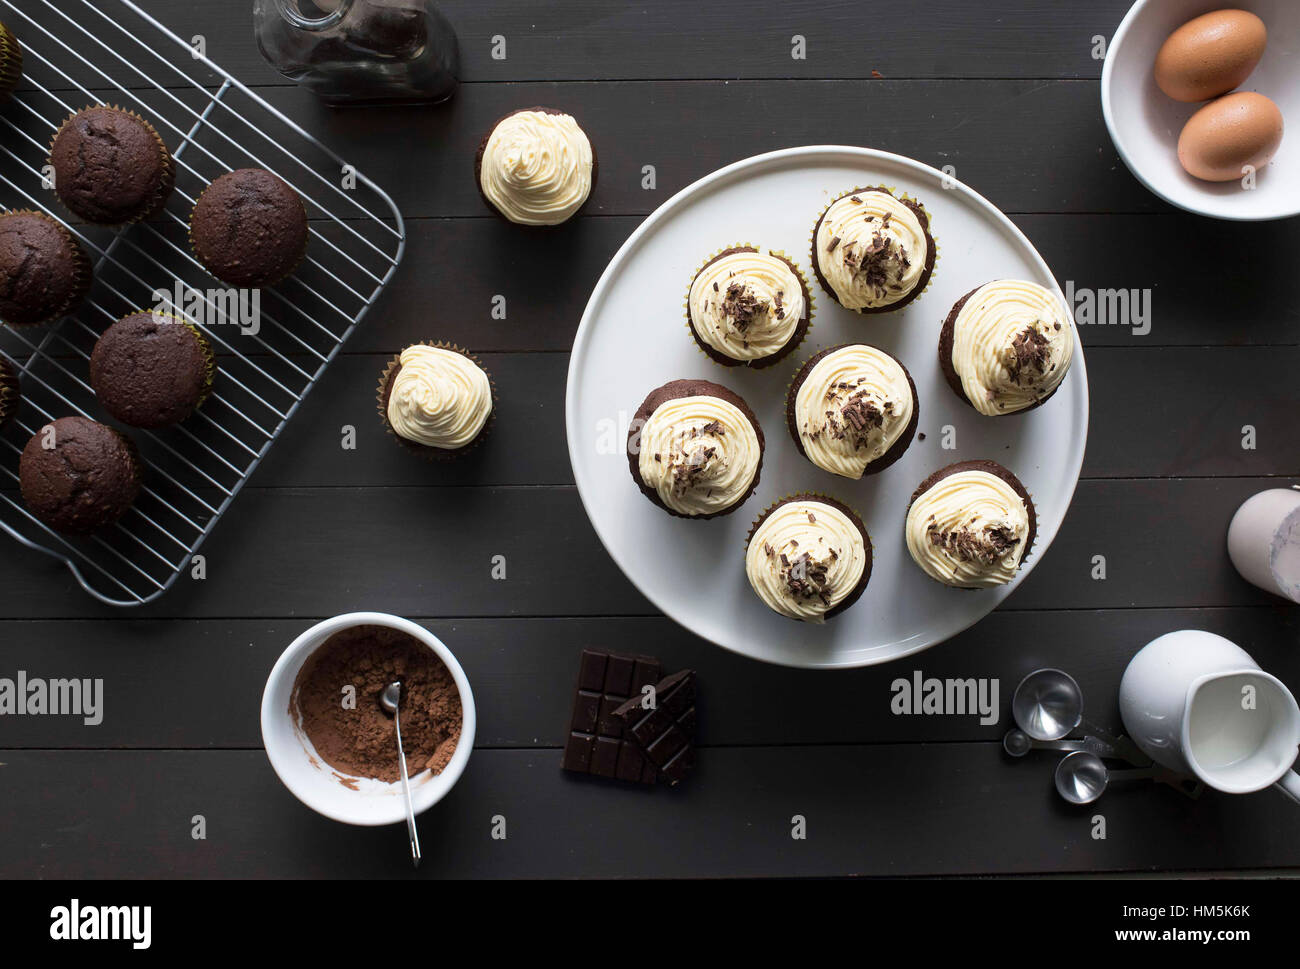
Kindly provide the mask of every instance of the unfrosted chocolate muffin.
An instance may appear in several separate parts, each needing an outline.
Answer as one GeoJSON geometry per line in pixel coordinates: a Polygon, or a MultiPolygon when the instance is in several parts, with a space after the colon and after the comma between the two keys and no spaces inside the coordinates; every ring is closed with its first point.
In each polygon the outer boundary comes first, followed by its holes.
{"type": "Polygon", "coordinates": [[[134,446],[126,437],[109,427],[80,416],[63,417],[37,431],[25,447],[20,460],[20,487],[25,502],[34,515],[52,529],[67,534],[88,534],[118,521],[129,509],[139,495],[141,484],[141,468],[134,446]]]}
{"type": "Polygon", "coordinates": [[[260,169],[239,169],[220,176],[203,191],[196,203],[190,220],[190,240],[195,253],[208,271],[221,280],[235,286],[258,287],[274,285],[291,275],[305,256],[308,239],[308,220],[302,200],[290,186],[270,172],[260,169]]]}
{"type": "Polygon", "coordinates": [[[0,101],[9,99],[21,78],[23,66],[22,49],[14,35],[5,24],[0,23],[0,101]]]}
{"type": "Polygon", "coordinates": [[[68,230],[56,220],[42,213],[30,211],[12,211],[0,214],[0,319],[11,325],[19,326],[43,324],[62,317],[77,307],[88,293],[91,280],[91,267],[86,255],[68,230]]]}
{"type": "Polygon", "coordinates": [[[53,138],[49,160],[54,169],[55,191],[66,207],[80,218],[96,224],[119,225],[140,221],[161,211],[174,188],[175,170],[171,154],[154,128],[135,113],[112,106],[94,106],[68,117],[53,138]]]}
{"type": "Polygon", "coordinates": [[[7,358],[0,355],[0,430],[7,426],[17,414],[21,398],[21,390],[17,367],[7,358]]]}
{"type": "Polygon", "coordinates": [[[683,379],[670,382],[652,391],[637,410],[628,430],[627,453],[632,479],[650,501],[674,516],[702,520],[729,514],[750,498],[760,479],[765,442],[758,420],[745,400],[724,386],[702,379],[683,379]]]}
{"type": "Polygon", "coordinates": [[[99,338],[90,360],[90,382],[102,407],[114,418],[133,427],[152,429],[172,426],[190,417],[211,393],[215,375],[215,358],[208,340],[198,328],[175,316],[137,311],[114,324],[99,338]]]}

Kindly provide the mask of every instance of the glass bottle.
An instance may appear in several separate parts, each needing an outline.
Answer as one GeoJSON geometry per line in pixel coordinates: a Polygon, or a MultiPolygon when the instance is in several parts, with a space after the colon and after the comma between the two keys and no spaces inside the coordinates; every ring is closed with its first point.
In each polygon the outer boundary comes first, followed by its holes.
{"type": "Polygon", "coordinates": [[[254,18],[257,41],[263,56],[280,72],[302,84],[327,103],[338,105],[395,102],[441,102],[452,96],[456,88],[459,62],[455,31],[429,0],[255,0],[254,18]]]}

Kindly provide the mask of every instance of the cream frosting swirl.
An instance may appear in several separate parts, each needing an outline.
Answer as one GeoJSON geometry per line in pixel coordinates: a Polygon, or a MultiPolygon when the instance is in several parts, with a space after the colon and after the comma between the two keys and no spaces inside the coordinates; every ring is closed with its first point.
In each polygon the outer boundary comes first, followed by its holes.
{"type": "Polygon", "coordinates": [[[774,507],[763,519],[753,534],[746,551],[746,574],[756,594],[771,609],[785,616],[807,622],[823,623],[827,612],[839,605],[857,586],[867,568],[867,553],[862,534],[856,524],[839,508],[821,501],[796,499],[774,507]]]}
{"type": "Polygon", "coordinates": [[[906,545],[913,559],[930,577],[949,586],[972,589],[994,587],[1012,581],[1025,554],[1029,528],[1029,512],[1023,500],[1005,480],[984,470],[964,470],[945,476],[917,498],[909,508],[905,528],[906,545]]]}
{"type": "Polygon", "coordinates": [[[494,408],[489,377],[473,360],[455,350],[415,344],[403,351],[400,357],[400,369],[392,380],[387,409],[388,420],[395,433],[406,440],[429,447],[455,449],[468,445],[483,428],[494,408]]]}
{"type": "Polygon", "coordinates": [[[821,275],[840,303],[850,309],[876,309],[889,306],[908,296],[920,284],[929,255],[929,243],[919,218],[912,209],[887,191],[860,191],[833,202],[826,211],[815,233],[814,252],[821,275]]]}
{"type": "Polygon", "coordinates": [[[997,280],[981,286],[970,295],[954,320],[951,362],[969,401],[981,413],[989,416],[1012,413],[1028,408],[1054,391],[1065,377],[1072,360],[1075,339],[1072,320],[1061,300],[1052,291],[1036,283],[1020,280],[997,280]]]}
{"type": "Polygon", "coordinates": [[[786,262],[774,255],[761,252],[744,251],[725,255],[704,267],[693,280],[688,298],[689,318],[694,331],[704,343],[731,359],[749,361],[771,356],[783,348],[792,338],[805,314],[802,283],[786,262]]]}
{"type": "Polygon", "coordinates": [[[761,450],[754,425],[738,407],[716,396],[701,395],[669,399],[657,406],[639,430],[638,472],[645,485],[654,490],[662,503],[673,512],[690,517],[719,513],[733,506],[747,495],[760,468],[761,450]]]}
{"type": "Polygon", "coordinates": [[[486,198],[510,221],[527,225],[555,225],[569,219],[588,198],[592,187],[593,153],[589,139],[571,115],[529,110],[515,113],[500,121],[490,135],[484,148],[480,170],[480,186],[486,198]]]}
{"type": "Polygon", "coordinates": [[[870,345],[855,344],[833,349],[814,364],[795,394],[794,420],[805,455],[815,465],[834,474],[856,479],[861,478],[867,466],[890,450],[907,430],[914,411],[914,396],[905,370],[892,356],[870,345]]]}

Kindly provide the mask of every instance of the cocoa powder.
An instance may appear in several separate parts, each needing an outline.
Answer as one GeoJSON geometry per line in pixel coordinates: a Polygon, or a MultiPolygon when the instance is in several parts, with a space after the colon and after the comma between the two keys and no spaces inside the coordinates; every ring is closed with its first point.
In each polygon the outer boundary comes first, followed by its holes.
{"type": "Polygon", "coordinates": [[[427,646],[404,632],[381,626],[355,626],[334,634],[309,657],[296,678],[289,708],[323,761],[344,774],[390,782],[400,780],[394,719],[383,710],[379,700],[384,689],[395,680],[402,683],[400,707],[402,741],[411,777],[428,768],[437,774],[445,768],[459,743],[463,716],[459,692],[448,668],[427,646]]]}

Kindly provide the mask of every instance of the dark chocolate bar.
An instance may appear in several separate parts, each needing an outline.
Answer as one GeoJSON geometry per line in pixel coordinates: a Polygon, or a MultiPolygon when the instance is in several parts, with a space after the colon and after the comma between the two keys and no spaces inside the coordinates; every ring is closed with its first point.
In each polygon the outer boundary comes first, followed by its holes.
{"type": "Polygon", "coordinates": [[[684,670],[663,679],[655,687],[655,709],[645,709],[642,696],[635,696],[614,711],[614,717],[624,722],[628,733],[667,782],[675,787],[695,766],[694,740],[696,725],[696,678],[694,670],[684,670]]]}
{"type": "Polygon", "coordinates": [[[580,671],[569,734],[562,760],[562,768],[569,771],[648,784],[656,783],[657,768],[645,758],[639,745],[626,736],[624,722],[613,715],[616,710],[633,698],[640,699],[642,687],[655,683],[661,677],[661,665],[657,659],[643,656],[631,656],[585,649],[581,655],[580,671]]]}

